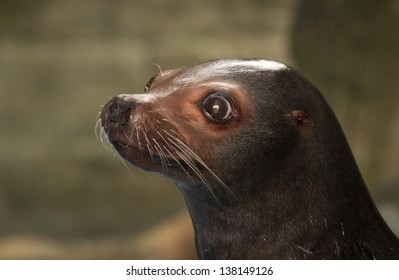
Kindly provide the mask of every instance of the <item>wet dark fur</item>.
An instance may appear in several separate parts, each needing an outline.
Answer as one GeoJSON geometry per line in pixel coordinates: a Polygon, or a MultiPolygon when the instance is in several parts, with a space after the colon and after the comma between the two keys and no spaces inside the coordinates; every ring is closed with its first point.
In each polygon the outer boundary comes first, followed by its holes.
{"type": "MultiPolygon", "coordinates": [[[[274,71],[260,70],[255,72],[234,66],[234,60],[209,62],[186,68],[180,73],[201,80],[207,71],[212,72],[214,67],[225,67],[226,71],[217,74],[216,79],[237,84],[246,91],[254,108],[253,117],[229,135],[216,143],[208,143],[207,149],[213,150],[215,155],[212,162],[207,163],[231,191],[223,187],[208,172],[203,172],[211,184],[213,193],[200,181],[193,182],[184,176],[173,177],[182,192],[190,212],[195,230],[197,250],[199,259],[399,259],[399,241],[384,222],[371,199],[340,126],[330,108],[316,88],[290,68],[274,71]],[[307,113],[314,126],[310,135],[301,132],[296,121],[290,118],[290,113],[297,108],[307,113]]],[[[103,124],[107,130],[114,129],[107,122],[105,108],[103,114],[103,124]]]]}

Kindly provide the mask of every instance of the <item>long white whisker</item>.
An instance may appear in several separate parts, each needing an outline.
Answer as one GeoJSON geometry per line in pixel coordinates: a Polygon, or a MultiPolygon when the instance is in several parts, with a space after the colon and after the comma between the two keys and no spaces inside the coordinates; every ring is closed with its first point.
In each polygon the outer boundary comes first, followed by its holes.
{"type": "Polygon", "coordinates": [[[101,119],[98,119],[95,126],[95,135],[98,140],[100,140],[100,137],[99,132],[101,132],[101,127],[102,129],[101,124],[101,119]]]}
{"type": "Polygon", "coordinates": [[[147,130],[147,129],[144,123],[145,131],[143,133],[146,141],[147,143],[147,147],[150,154],[150,156],[152,160],[154,159],[154,155],[151,142],[150,141],[148,138],[147,133],[146,134],[147,130]]]}
{"type": "Polygon", "coordinates": [[[155,130],[157,134],[161,137],[165,144],[171,149],[172,149],[172,147],[169,143],[164,137],[158,130],[155,130]]]}
{"type": "Polygon", "coordinates": [[[154,138],[152,139],[155,143],[155,145],[154,147],[156,150],[158,154],[162,164],[163,172],[165,174],[167,173],[167,169],[170,164],[164,152],[161,147],[155,139],[154,138]]]}
{"type": "MultiPolygon", "coordinates": [[[[163,147],[175,161],[181,168],[192,181],[194,182],[194,180],[187,170],[180,162],[176,157],[176,156],[173,152],[173,148],[170,144],[161,133],[157,130],[155,130],[157,134],[161,137],[164,142],[168,147],[164,146],[163,147]]],[[[158,120],[157,122],[162,125],[158,120]]],[[[168,162],[170,165],[169,161],[168,162]]]]}
{"type": "MultiPolygon", "coordinates": [[[[130,132],[130,134],[128,138],[128,145],[133,144],[134,142],[133,137],[134,139],[134,132],[133,128],[130,132]]],[[[137,143],[134,144],[136,144],[137,147],[137,143]]]]}
{"type": "Polygon", "coordinates": [[[101,141],[102,145],[108,150],[109,150],[109,142],[106,137],[104,129],[101,125],[101,119],[98,119],[95,126],[95,135],[97,139],[101,141]]]}
{"type": "Polygon", "coordinates": [[[137,181],[138,180],[137,178],[129,168],[129,167],[126,163],[126,161],[122,158],[123,157],[118,154],[120,153],[116,153],[116,155],[120,161],[127,170],[130,175],[137,181]]]}
{"type": "Polygon", "coordinates": [[[211,188],[210,184],[208,183],[206,179],[203,175],[198,169],[194,162],[193,162],[182,154],[182,153],[177,150],[175,150],[176,155],[177,155],[188,165],[201,180],[207,188],[218,203],[220,204],[220,203],[215,194],[211,188]]]}
{"type": "Polygon", "coordinates": [[[164,75],[160,65],[156,63],[153,63],[151,64],[157,67],[159,71],[161,76],[163,76],[164,75]]]}
{"type": "Polygon", "coordinates": [[[100,140],[103,146],[108,150],[109,150],[109,151],[114,149],[110,142],[109,141],[109,140],[105,132],[105,130],[102,126],[100,136],[100,140]]]}
{"type": "Polygon", "coordinates": [[[149,143],[147,143],[147,148],[149,152],[151,160],[154,160],[154,154],[152,149],[149,143]]]}
{"type": "Polygon", "coordinates": [[[170,166],[170,163],[168,159],[165,154],[165,153],[162,148],[156,140],[155,138],[151,139],[156,143],[156,147],[157,145],[162,153],[162,157],[164,157],[165,163],[167,163],[168,166],[170,166]]]}
{"type": "Polygon", "coordinates": [[[173,148],[172,149],[176,155],[182,159],[198,177],[204,184],[218,203],[220,204],[220,203],[212,189],[210,184],[209,183],[206,178],[199,169],[197,165],[195,163],[190,157],[186,150],[182,147],[178,145],[174,144],[173,148]]]}
{"type": "Polygon", "coordinates": [[[234,194],[228,186],[214,173],[200,157],[186,145],[180,141],[179,141],[181,145],[185,145],[183,146],[185,147],[187,152],[189,152],[191,156],[193,156],[198,163],[199,163],[211,173],[223,187],[227,190],[234,196],[234,194]]]}
{"type": "Polygon", "coordinates": [[[137,145],[140,152],[142,154],[143,151],[140,139],[140,134],[139,129],[136,129],[136,135],[137,145]]]}
{"type": "Polygon", "coordinates": [[[178,160],[176,156],[172,151],[167,148],[168,147],[163,146],[163,147],[175,161],[186,174],[193,183],[194,181],[194,180],[187,170],[180,162],[180,160],[178,160]]]}
{"type": "MultiPolygon", "coordinates": [[[[215,174],[199,156],[189,147],[182,141],[178,138],[172,135],[165,130],[163,130],[167,135],[171,137],[172,138],[168,138],[171,143],[178,147],[184,147],[184,151],[188,153],[191,156],[206,169],[207,169],[214,178],[227,190],[234,196],[234,194],[228,186],[215,174]]],[[[175,131],[171,130],[172,132],[176,133],[175,131]]]]}

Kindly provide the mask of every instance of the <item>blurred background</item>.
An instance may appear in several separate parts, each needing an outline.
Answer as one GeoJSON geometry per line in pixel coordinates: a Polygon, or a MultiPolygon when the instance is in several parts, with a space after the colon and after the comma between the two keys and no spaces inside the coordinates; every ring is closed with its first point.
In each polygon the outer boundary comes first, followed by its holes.
{"type": "Polygon", "coordinates": [[[145,173],[124,165],[96,139],[94,131],[99,110],[114,94],[142,92],[147,80],[158,71],[155,62],[164,69],[180,67],[216,58],[249,57],[271,58],[293,66],[315,83],[325,96],[340,120],[370,191],[384,217],[395,232],[399,235],[399,1],[395,0],[270,0],[266,1],[210,0],[195,1],[99,0],[0,0],[0,259],[166,259],[195,258],[192,229],[183,200],[174,183],[156,174],[145,173]]]}

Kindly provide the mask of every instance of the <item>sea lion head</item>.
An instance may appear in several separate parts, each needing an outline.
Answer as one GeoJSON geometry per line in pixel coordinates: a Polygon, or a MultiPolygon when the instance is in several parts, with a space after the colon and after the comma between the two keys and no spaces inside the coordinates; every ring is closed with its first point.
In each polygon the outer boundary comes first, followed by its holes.
{"type": "Polygon", "coordinates": [[[259,172],[271,174],[281,168],[301,143],[318,137],[317,130],[325,103],[318,91],[306,80],[286,65],[275,61],[252,59],[238,59],[234,60],[216,60],[178,69],[164,71],[150,79],[142,93],[117,95],[106,104],[101,113],[101,123],[109,141],[122,157],[133,164],[146,170],[160,172],[178,181],[200,181],[208,185],[217,182],[229,185],[229,181],[256,179],[259,172]]]}

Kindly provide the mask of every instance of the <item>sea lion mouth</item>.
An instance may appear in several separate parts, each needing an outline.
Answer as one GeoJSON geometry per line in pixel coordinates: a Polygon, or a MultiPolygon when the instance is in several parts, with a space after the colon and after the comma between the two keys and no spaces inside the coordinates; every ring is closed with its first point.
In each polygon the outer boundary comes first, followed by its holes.
{"type": "Polygon", "coordinates": [[[121,141],[110,141],[110,142],[118,151],[123,150],[127,150],[133,148],[133,147],[121,141]]]}
{"type": "Polygon", "coordinates": [[[166,174],[167,169],[181,169],[188,168],[188,165],[180,160],[173,158],[165,153],[160,151],[154,152],[148,150],[133,144],[129,144],[123,141],[119,140],[114,140],[109,142],[123,158],[133,164],[144,169],[151,171],[161,171],[166,174]]]}
{"type": "MultiPolygon", "coordinates": [[[[142,122],[133,124],[128,122],[123,125],[119,123],[114,123],[109,120],[109,110],[105,109],[102,113],[98,124],[101,128],[100,137],[103,144],[111,146],[119,154],[121,158],[138,167],[145,170],[159,172],[165,175],[173,177],[179,177],[188,172],[195,166],[198,170],[203,167],[194,159],[189,156],[179,144],[175,144],[169,143],[167,139],[177,138],[177,136],[172,135],[160,127],[156,128],[147,123],[142,122]],[[146,126],[151,129],[144,129],[146,126]]],[[[109,106],[105,106],[107,109],[109,106]]]]}
{"type": "MultiPolygon", "coordinates": [[[[160,142],[156,144],[147,143],[148,146],[134,141],[130,141],[126,134],[115,128],[104,123],[102,124],[104,135],[107,139],[107,141],[116,151],[122,158],[135,166],[148,171],[158,172],[175,180],[180,181],[184,181],[188,180],[191,182],[201,181],[213,193],[208,180],[212,180],[217,182],[223,186],[227,191],[231,192],[227,186],[187,144],[177,138],[174,138],[175,143],[168,144],[160,142]]],[[[156,140],[152,138],[154,142],[156,140]]]]}

